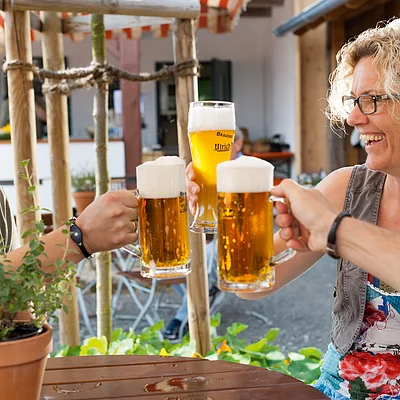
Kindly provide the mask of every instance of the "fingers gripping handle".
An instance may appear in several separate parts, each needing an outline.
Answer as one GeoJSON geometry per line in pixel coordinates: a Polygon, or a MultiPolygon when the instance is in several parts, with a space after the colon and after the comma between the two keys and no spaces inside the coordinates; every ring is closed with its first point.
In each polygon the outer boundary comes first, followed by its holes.
{"type": "MultiPolygon", "coordinates": [[[[271,256],[270,266],[274,266],[287,261],[295,256],[296,251],[290,248],[289,248],[275,256],[271,256]]],[[[270,195],[270,201],[277,202],[285,203],[288,209],[288,213],[292,215],[293,219],[292,220],[292,227],[294,231],[294,236],[297,237],[299,236],[299,228],[298,221],[296,220],[291,212],[290,204],[287,198],[278,197],[270,195]]]]}

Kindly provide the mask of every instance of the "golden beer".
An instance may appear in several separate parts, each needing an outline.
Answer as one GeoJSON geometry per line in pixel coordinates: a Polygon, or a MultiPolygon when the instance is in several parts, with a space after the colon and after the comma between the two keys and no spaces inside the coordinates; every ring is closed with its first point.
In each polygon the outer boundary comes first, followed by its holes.
{"type": "Polygon", "coordinates": [[[130,245],[123,247],[128,251],[141,258],[141,275],[147,277],[166,278],[186,275],[190,273],[190,254],[189,235],[188,212],[184,169],[185,169],[184,161],[175,156],[163,156],[153,161],[145,162],[136,168],[138,192],[139,226],[139,238],[140,246],[130,245]]]}
{"type": "Polygon", "coordinates": [[[222,282],[228,282],[239,287],[243,284],[250,287],[254,284],[258,286],[260,282],[265,282],[267,288],[274,279],[270,264],[270,260],[274,253],[273,240],[273,203],[269,200],[270,192],[260,193],[218,193],[218,204],[219,208],[218,221],[218,255],[219,275],[222,282]]]}
{"type": "Polygon", "coordinates": [[[216,168],[219,163],[229,160],[233,144],[236,124],[235,120],[234,103],[226,102],[204,101],[206,102],[195,102],[190,104],[188,127],[188,132],[194,169],[196,176],[196,181],[200,187],[200,191],[198,197],[198,204],[194,220],[190,228],[193,232],[212,233],[216,233],[217,229],[217,203],[216,180],[216,168]]]}
{"type": "Polygon", "coordinates": [[[142,250],[142,276],[145,269],[146,276],[169,277],[177,275],[176,270],[180,266],[185,266],[190,260],[190,253],[188,224],[187,201],[186,194],[175,198],[155,199],[147,199],[139,197],[138,201],[139,211],[139,227],[140,243],[142,250]]]}
{"type": "Polygon", "coordinates": [[[193,164],[196,176],[196,181],[200,187],[200,191],[198,197],[198,201],[197,218],[202,221],[215,221],[217,218],[217,202],[216,179],[216,166],[221,162],[229,160],[234,139],[234,131],[221,130],[221,131],[190,132],[189,134],[193,164]]]}
{"type": "Polygon", "coordinates": [[[272,288],[275,282],[275,265],[285,261],[293,257],[295,253],[292,249],[288,249],[274,257],[273,232],[273,204],[271,200],[270,192],[273,185],[273,174],[274,166],[266,161],[253,157],[243,156],[238,159],[221,163],[217,167],[218,215],[218,286],[223,290],[232,291],[255,292],[262,291],[272,288]]]}

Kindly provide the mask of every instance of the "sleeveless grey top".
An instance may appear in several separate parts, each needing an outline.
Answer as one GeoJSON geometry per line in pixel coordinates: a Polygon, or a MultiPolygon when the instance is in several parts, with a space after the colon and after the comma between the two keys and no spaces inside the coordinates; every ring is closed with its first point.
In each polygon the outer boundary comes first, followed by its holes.
{"type": "Polygon", "coordinates": [[[14,218],[8,201],[3,189],[0,186],[0,243],[1,253],[5,253],[11,250],[13,250],[19,247],[19,240],[14,218]]]}
{"type": "MultiPolygon", "coordinates": [[[[337,280],[334,293],[333,316],[331,338],[333,344],[339,353],[344,354],[349,350],[359,333],[364,314],[366,298],[366,289],[368,273],[347,260],[339,259],[337,266],[337,280]]],[[[381,172],[369,170],[365,165],[359,165],[354,167],[348,185],[343,210],[351,213],[354,217],[371,223],[376,225],[381,197],[386,175],[381,172]]],[[[376,260],[371,260],[371,262],[376,262],[376,260]]]]}

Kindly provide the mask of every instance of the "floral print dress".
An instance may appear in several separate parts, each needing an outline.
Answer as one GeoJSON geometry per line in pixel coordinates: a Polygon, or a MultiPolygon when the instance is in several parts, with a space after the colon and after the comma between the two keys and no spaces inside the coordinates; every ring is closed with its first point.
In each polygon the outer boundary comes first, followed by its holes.
{"type": "Polygon", "coordinates": [[[345,354],[339,354],[331,343],[325,356],[320,378],[315,386],[331,398],[335,400],[351,399],[360,400],[373,400],[400,399],[400,293],[391,288],[383,282],[369,275],[368,280],[365,312],[359,335],[349,352],[345,354]]]}

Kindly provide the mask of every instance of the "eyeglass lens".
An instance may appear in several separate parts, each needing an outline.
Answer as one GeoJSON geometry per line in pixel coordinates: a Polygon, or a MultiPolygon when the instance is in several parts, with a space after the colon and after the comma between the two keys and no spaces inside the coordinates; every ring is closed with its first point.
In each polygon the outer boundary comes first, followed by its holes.
{"type": "Polygon", "coordinates": [[[343,102],[344,108],[347,113],[350,113],[353,109],[355,106],[357,102],[359,106],[361,111],[361,112],[366,113],[366,114],[375,112],[375,100],[372,96],[368,95],[364,95],[356,99],[352,97],[344,97],[343,102]]]}

